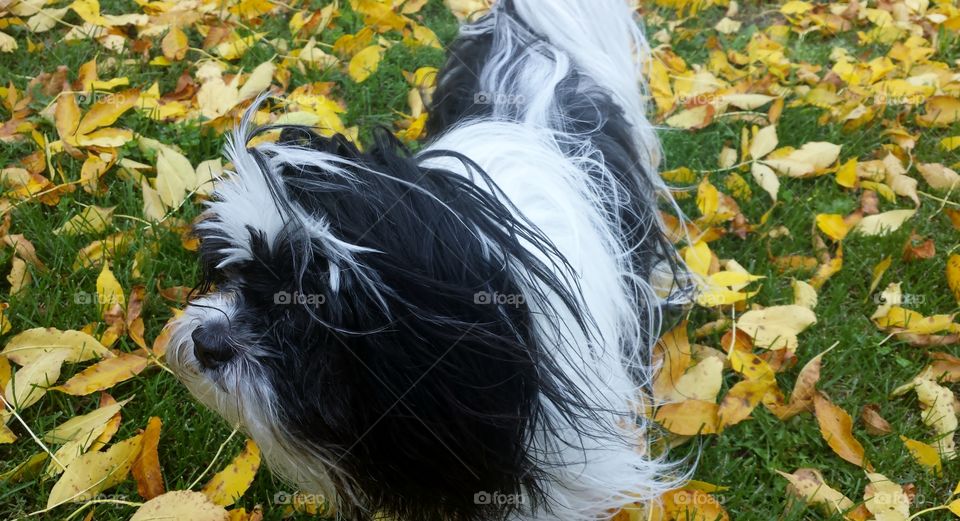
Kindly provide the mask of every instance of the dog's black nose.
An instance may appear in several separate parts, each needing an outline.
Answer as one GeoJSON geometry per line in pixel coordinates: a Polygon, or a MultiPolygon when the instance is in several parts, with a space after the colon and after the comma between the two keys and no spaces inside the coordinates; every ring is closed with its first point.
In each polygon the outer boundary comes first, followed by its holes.
{"type": "Polygon", "coordinates": [[[223,325],[212,325],[206,326],[200,325],[193,331],[192,338],[194,345],[194,356],[201,365],[208,369],[214,369],[232,359],[235,353],[228,340],[227,327],[223,325]]]}

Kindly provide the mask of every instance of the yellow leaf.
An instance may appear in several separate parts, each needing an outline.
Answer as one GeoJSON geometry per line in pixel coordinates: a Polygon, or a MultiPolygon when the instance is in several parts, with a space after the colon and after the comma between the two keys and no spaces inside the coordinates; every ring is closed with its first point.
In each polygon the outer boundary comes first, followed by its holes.
{"type": "Polygon", "coordinates": [[[131,469],[137,484],[137,490],[141,497],[149,499],[162,495],[165,491],[165,487],[157,451],[161,427],[161,420],[157,417],[151,417],[144,432],[142,450],[131,469]]]}
{"type": "Polygon", "coordinates": [[[56,476],[97,442],[110,425],[112,420],[116,417],[119,423],[119,409],[126,401],[118,404],[114,401],[97,409],[91,413],[73,418],[45,436],[45,440],[51,443],[60,443],[64,444],[56,451],[54,461],[47,469],[46,475],[51,478],[56,476]]]}
{"type": "Polygon", "coordinates": [[[856,158],[853,158],[844,163],[837,171],[835,177],[837,183],[842,186],[848,188],[853,188],[856,186],[857,176],[857,166],[858,162],[856,158]]]}
{"type": "Polygon", "coordinates": [[[159,222],[165,217],[166,213],[164,205],[160,197],[158,192],[151,187],[148,181],[144,178],[141,183],[141,189],[143,197],[143,214],[146,219],[153,222],[159,222]]]}
{"type": "Polygon", "coordinates": [[[935,430],[938,436],[935,445],[940,455],[945,459],[950,460],[956,458],[956,445],[954,436],[960,422],[954,409],[954,396],[951,390],[937,383],[925,375],[921,375],[914,379],[914,388],[919,401],[927,407],[922,416],[923,423],[935,430]]]}
{"type": "Polygon", "coordinates": [[[869,236],[875,236],[884,235],[897,230],[909,219],[916,213],[916,210],[893,210],[873,215],[869,215],[865,217],[850,230],[869,236]]]}
{"type": "Polygon", "coordinates": [[[151,499],[138,508],[129,521],[152,521],[164,519],[176,520],[181,519],[195,521],[228,521],[230,515],[222,506],[214,505],[203,493],[190,491],[172,491],[151,499]]]}
{"type": "Polygon", "coordinates": [[[755,346],[766,349],[775,349],[786,348],[794,352],[798,345],[797,335],[811,325],[817,322],[816,316],[813,311],[805,307],[796,305],[785,305],[783,306],[774,306],[759,310],[752,310],[743,314],[736,323],[738,327],[753,338],[755,346]]]}
{"type": "Polygon", "coordinates": [[[947,259],[946,270],[946,277],[948,285],[952,292],[957,302],[960,303],[960,254],[953,254],[947,259]]]}
{"type": "Polygon", "coordinates": [[[818,296],[815,288],[803,281],[794,279],[790,282],[794,293],[794,304],[806,307],[812,310],[816,308],[818,301],[818,296]]]}
{"type": "Polygon", "coordinates": [[[80,121],[81,113],[75,97],[72,93],[68,94],[62,92],[57,101],[54,118],[57,130],[61,139],[68,144],[74,144],[76,131],[80,121]]]}
{"type": "Polygon", "coordinates": [[[100,147],[115,148],[120,147],[133,140],[133,132],[127,129],[109,128],[103,128],[85,135],[76,135],[76,145],[87,147],[100,147]]]}
{"type": "Polygon", "coordinates": [[[742,25],[742,22],[734,20],[727,17],[723,17],[714,27],[714,29],[723,34],[731,34],[739,32],[742,25]]]}
{"type": "Polygon", "coordinates": [[[188,50],[188,37],[180,27],[172,25],[169,31],[162,40],[161,45],[163,56],[169,60],[173,61],[177,61],[181,60],[185,57],[188,50]]]}
{"type": "Polygon", "coordinates": [[[104,263],[96,283],[98,302],[101,316],[105,316],[111,310],[118,305],[122,307],[125,305],[124,290],[113,274],[110,270],[107,263],[104,263]]]}
{"type": "Polygon", "coordinates": [[[814,9],[814,6],[809,2],[797,0],[791,0],[780,6],[780,13],[786,16],[797,15],[806,13],[814,9]]]}
{"type": "Polygon", "coordinates": [[[927,127],[946,127],[960,120],[960,99],[948,96],[933,96],[928,99],[925,106],[925,114],[917,117],[917,123],[922,126],[927,127]]]}
{"type": "Polygon", "coordinates": [[[87,206],[79,213],[70,218],[66,223],[54,230],[54,234],[77,235],[91,233],[98,233],[103,231],[111,224],[114,207],[107,208],[95,206],[87,206]]]}
{"type": "Polygon", "coordinates": [[[799,497],[808,504],[821,506],[831,514],[846,512],[854,507],[853,502],[841,493],[826,484],[820,472],[814,469],[803,468],[796,470],[792,475],[779,471],[775,471],[789,481],[792,487],[788,487],[788,492],[799,497]]]}
{"type": "Polygon", "coordinates": [[[493,2],[492,0],[444,0],[444,4],[457,18],[461,22],[475,20],[487,12],[490,8],[493,2]]]}
{"type": "Polygon", "coordinates": [[[865,505],[868,511],[873,514],[876,521],[906,521],[910,514],[910,499],[904,492],[902,487],[881,474],[868,472],[867,476],[870,482],[866,487],[864,493],[865,505]]]}
{"type": "Polygon", "coordinates": [[[442,47],[438,38],[434,32],[426,26],[415,24],[413,27],[413,38],[419,45],[441,49],[442,47]]]}
{"type": "Polygon", "coordinates": [[[900,438],[903,442],[914,459],[917,463],[926,468],[933,471],[935,475],[939,476],[942,472],[942,465],[939,453],[935,447],[919,441],[907,438],[901,435],[900,438]]]}
{"type": "Polygon", "coordinates": [[[6,386],[4,393],[6,401],[18,410],[22,410],[37,402],[47,392],[47,387],[55,383],[59,378],[62,365],[69,353],[67,350],[56,350],[31,361],[15,372],[13,376],[6,386]]]}
{"type": "Polygon", "coordinates": [[[142,435],[138,435],[113,445],[103,452],[89,452],[81,456],[66,468],[63,475],[53,487],[48,495],[47,509],[69,502],[85,502],[93,498],[101,492],[114,486],[125,480],[134,461],[140,451],[142,435]]]}
{"type": "Polygon", "coordinates": [[[715,114],[715,108],[711,105],[700,105],[692,108],[683,110],[666,119],[666,123],[671,127],[690,130],[694,130],[706,127],[712,122],[715,114]]]}
{"type": "Polygon", "coordinates": [[[674,384],[673,388],[657,398],[668,402],[678,402],[692,399],[713,402],[719,393],[722,383],[723,362],[719,358],[710,356],[705,358],[695,365],[689,368],[674,384]]]}
{"type": "Polygon", "coordinates": [[[773,384],[772,380],[761,379],[763,380],[747,380],[739,382],[730,389],[721,401],[718,411],[719,426],[717,430],[722,430],[729,426],[735,425],[746,419],[759,404],[773,384]]]}
{"type": "Polygon", "coordinates": [[[18,49],[18,45],[16,39],[6,33],[0,32],[0,52],[4,52],[8,53],[12,52],[17,49],[18,49]]]}
{"type": "Polygon", "coordinates": [[[659,369],[654,379],[653,388],[655,396],[662,396],[673,388],[675,384],[688,369],[691,361],[691,349],[687,333],[687,322],[683,321],[674,328],[663,335],[656,345],[654,357],[659,369]]]}
{"type": "Polygon", "coordinates": [[[714,434],[718,429],[718,419],[717,415],[719,408],[716,403],[697,400],[688,400],[683,402],[667,404],[659,407],[655,415],[655,420],[670,432],[681,435],[714,434]]]}
{"type": "Polygon", "coordinates": [[[91,412],[83,415],[76,416],[70,419],[44,434],[43,440],[49,443],[60,444],[87,437],[89,432],[93,430],[96,426],[104,424],[120,410],[130,399],[119,402],[114,402],[98,408],[91,412]]]}
{"type": "Polygon", "coordinates": [[[167,208],[176,208],[182,202],[186,195],[195,185],[195,170],[187,158],[172,148],[165,146],[158,151],[156,168],[157,170],[156,187],[159,198],[167,208]]]}
{"type": "Polygon", "coordinates": [[[703,216],[709,220],[716,215],[719,208],[719,201],[720,195],[718,190],[710,183],[708,178],[705,177],[698,186],[696,201],[698,208],[703,216]]]}
{"type": "Polygon", "coordinates": [[[251,73],[239,91],[238,97],[240,101],[251,99],[270,88],[276,67],[270,60],[257,66],[251,73]]]}
{"type": "Polygon", "coordinates": [[[244,494],[252,482],[260,464],[260,450],[252,440],[247,440],[244,450],[234,459],[232,463],[218,473],[203,487],[202,492],[215,504],[223,506],[231,505],[244,494]]]}
{"type": "Polygon", "coordinates": [[[756,132],[750,143],[749,152],[751,158],[755,159],[759,159],[764,157],[775,149],[778,143],[777,129],[775,125],[770,125],[756,132]]]}
{"type": "Polygon", "coordinates": [[[928,185],[937,190],[951,190],[960,186],[960,174],[949,168],[941,164],[937,163],[928,164],[918,163],[916,168],[921,174],[928,185]]]}
{"type": "Polygon", "coordinates": [[[728,270],[718,272],[711,275],[707,279],[709,284],[714,285],[730,287],[744,285],[765,278],[764,276],[753,275],[749,273],[728,270]]]}
{"type": "Polygon", "coordinates": [[[853,422],[849,414],[826,398],[822,393],[815,393],[813,398],[815,413],[820,429],[821,435],[835,453],[845,460],[861,467],[865,465],[863,446],[854,437],[852,431],[853,422]]]}
{"type": "Polygon", "coordinates": [[[707,278],[712,259],[712,253],[708,245],[705,241],[698,241],[697,243],[684,249],[683,252],[684,260],[690,270],[699,275],[707,278]]]}
{"type": "Polygon", "coordinates": [[[949,511],[959,517],[960,517],[960,499],[957,499],[950,502],[947,506],[949,511]]]}
{"type": "Polygon", "coordinates": [[[76,132],[79,136],[85,136],[102,127],[106,127],[112,124],[124,113],[135,106],[139,98],[139,90],[133,89],[107,95],[104,99],[97,101],[83,117],[80,122],[76,132]]]}
{"type": "Polygon", "coordinates": [[[55,351],[65,351],[66,362],[75,363],[85,361],[95,358],[114,356],[110,351],[91,336],[83,332],[70,330],[63,331],[52,328],[35,328],[23,332],[10,339],[1,354],[10,360],[20,365],[26,365],[38,360],[55,351]]]}
{"type": "Polygon", "coordinates": [[[109,388],[118,383],[134,377],[148,365],[149,359],[130,353],[121,353],[115,357],[106,359],[88,367],[68,380],[63,384],[50,389],[76,396],[81,396],[109,388]]]}
{"type": "Polygon", "coordinates": [[[101,15],[99,1],[97,0],[75,0],[70,6],[84,21],[94,25],[104,26],[108,24],[107,20],[101,15]]]}
{"type": "Polygon", "coordinates": [[[759,162],[754,162],[751,166],[751,172],[754,179],[761,188],[768,193],[773,201],[776,202],[780,185],[779,179],[774,171],[768,166],[759,162]]]}
{"type": "Polygon", "coordinates": [[[383,49],[378,45],[371,45],[357,53],[350,61],[348,67],[349,76],[357,83],[361,83],[377,70],[383,55],[383,49]]]}
{"type": "Polygon", "coordinates": [[[815,219],[817,226],[822,232],[835,241],[841,241],[848,234],[849,229],[841,215],[837,214],[818,214],[815,219]]]}
{"type": "Polygon", "coordinates": [[[731,367],[734,371],[743,375],[747,380],[756,381],[764,381],[770,383],[774,383],[775,374],[772,368],[762,359],[752,353],[744,351],[738,348],[731,348],[727,356],[731,367]]]}
{"type": "Polygon", "coordinates": [[[10,287],[9,291],[10,295],[16,295],[20,294],[25,290],[30,287],[32,281],[32,277],[28,269],[27,262],[18,257],[14,256],[11,263],[11,270],[7,277],[10,287]]]}
{"type": "Polygon", "coordinates": [[[960,136],[950,136],[952,137],[943,138],[939,143],[940,148],[946,151],[951,151],[957,148],[960,148],[960,136]]]}

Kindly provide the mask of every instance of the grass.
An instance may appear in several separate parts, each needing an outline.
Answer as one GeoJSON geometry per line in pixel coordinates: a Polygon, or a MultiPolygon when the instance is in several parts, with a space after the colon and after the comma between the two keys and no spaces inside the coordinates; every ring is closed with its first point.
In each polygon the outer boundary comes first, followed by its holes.
{"type": "MultiPolygon", "coordinates": [[[[933,201],[926,200],[909,226],[884,238],[850,238],[844,242],[844,267],[821,291],[817,325],[802,334],[797,366],[777,376],[781,389],[790,390],[803,363],[835,343],[839,344],[826,359],[819,388],[855,417],[866,403],[880,404],[880,413],[895,426],[894,435],[869,437],[858,422],[854,431],[878,472],[917,487],[914,511],[944,502],[960,477],[958,464],[946,462],[942,477],[934,477],[915,464],[897,437],[930,438],[920,419],[920,407],[912,395],[891,399],[891,391],[917,374],[927,362],[925,351],[888,338],[868,320],[876,305],[868,291],[872,267],[889,255],[895,261],[881,282],[903,281],[904,292],[925,296],[917,311],[926,314],[956,312],[956,304],[942,281],[947,250],[955,247],[959,235],[933,201]],[[909,263],[901,262],[902,249],[911,231],[935,240],[939,254],[933,259],[909,263]]],[[[807,413],[783,423],[761,407],[746,421],[717,436],[702,437],[674,452],[700,458],[695,478],[730,488],[717,495],[734,520],[824,520],[816,510],[787,507],[786,482],[775,473],[809,466],[821,470],[828,483],[858,501],[867,479],[860,469],[837,458],[822,439],[815,420],[807,413]]],[[[78,251],[98,236],[66,237],[50,233],[88,204],[117,207],[116,214],[140,216],[142,202],[139,186],[109,173],[109,193],[93,196],[80,190],[66,196],[54,207],[26,203],[12,211],[12,231],[31,239],[49,271],[32,270],[33,286],[23,297],[10,297],[8,315],[16,332],[34,327],[79,328],[98,319],[98,308],[76,296],[95,292],[97,268],[72,269],[78,251]]],[[[136,397],[125,409],[117,441],[135,434],[154,415],[164,421],[159,451],[168,490],[183,489],[210,478],[202,473],[231,430],[217,417],[194,402],[184,388],[166,372],[153,368],[109,391],[116,398],[136,397]]],[[[785,180],[769,222],[757,232],[781,225],[790,230],[790,236],[763,240],[756,232],[743,241],[732,234],[710,245],[721,258],[735,258],[752,273],[766,276],[754,301],[767,305],[792,303],[789,276],[778,273],[769,256],[812,255],[810,233],[816,213],[848,213],[857,206],[852,197],[828,176],[813,180],[785,180]]],[[[128,249],[115,257],[112,268],[125,289],[144,283],[150,296],[144,314],[148,339],[155,338],[176,304],[160,298],[158,288],[195,285],[199,275],[195,255],[183,249],[179,232],[163,227],[147,227],[132,219],[117,219],[117,229],[139,230],[128,249]]],[[[361,140],[367,140],[374,125],[391,125],[405,110],[408,87],[400,72],[444,63],[442,51],[411,50],[399,45],[388,51],[377,73],[360,85],[341,72],[294,72],[290,86],[316,81],[334,81],[334,95],[346,103],[345,125],[359,125],[361,140]]],[[[133,55],[109,53],[90,41],[61,43],[62,29],[29,38],[44,50],[28,53],[25,29],[7,29],[22,45],[12,54],[0,54],[0,81],[23,89],[34,76],[65,64],[73,81],[80,65],[95,57],[114,66],[100,77],[128,76],[132,86],[146,87],[158,80],[166,93],[191,61],[165,68],[143,66],[133,55]]],[[[841,160],[872,157],[885,142],[879,120],[851,134],[836,125],[818,125],[819,109],[787,109],[778,126],[781,145],[798,145],[814,140],[844,144],[841,160]]],[[[713,169],[722,146],[737,146],[743,122],[722,120],[697,133],[665,129],[661,134],[668,169],[685,166],[698,170],[713,169]]],[[[198,124],[166,124],[129,113],[120,121],[123,126],[166,143],[176,144],[193,163],[219,156],[223,138],[198,124]]],[[[96,395],[76,399],[53,391],[23,415],[30,428],[39,433],[98,406],[96,395]]],[[[43,508],[53,480],[31,479],[20,483],[0,482],[0,519],[16,518],[43,508]]],[[[833,45],[882,54],[883,49],[858,49],[854,37],[792,36],[788,46],[791,58],[825,65],[833,45]]],[[[262,470],[237,506],[265,505],[265,520],[282,519],[284,509],[274,502],[275,494],[294,491],[262,470]]],[[[456,35],[456,21],[437,0],[432,0],[418,16],[447,44],[456,35]]],[[[943,136],[960,134],[957,127],[926,133],[916,149],[917,161],[953,164],[958,157],[932,146],[943,136]]],[[[0,446],[0,472],[7,471],[40,450],[18,426],[19,442],[0,446]]],[[[705,62],[708,31],[698,30],[691,39],[675,43],[675,51],[693,64],[705,62]]],[[[345,5],[336,27],[319,34],[324,44],[361,29],[363,21],[345,5]]],[[[771,208],[769,198],[751,181],[753,197],[737,202],[752,224],[771,208]]],[[[720,38],[725,47],[740,49],[772,18],[760,15],[738,35],[720,38]]],[[[0,167],[12,165],[35,149],[31,144],[0,145],[0,167]]],[[[126,520],[134,509],[116,504],[97,505],[95,520],[126,520]]],[[[246,70],[271,57],[276,50],[261,42],[239,61],[246,70]]],[[[270,19],[257,29],[268,33],[267,39],[290,39],[285,19],[270,19]]],[[[134,482],[128,481],[106,492],[105,499],[139,501],[134,482]]],[[[78,178],[81,163],[60,154],[54,164],[68,180],[78,178]]],[[[104,13],[140,12],[134,1],[102,1],[104,13]]],[[[715,8],[702,13],[693,25],[701,30],[712,26],[723,14],[715,8]]],[[[241,435],[227,443],[215,471],[241,449],[241,435]]],[[[153,160],[131,144],[122,148],[121,156],[149,163],[153,160]]],[[[30,517],[39,520],[62,520],[72,508],[64,507],[30,517]]],[[[198,206],[190,203],[175,216],[187,224],[198,214],[198,206]]],[[[700,308],[690,318],[695,326],[715,317],[700,308]]],[[[0,272],[10,267],[11,250],[0,250],[0,272]]],[[[941,46],[941,60],[956,59],[956,47],[941,46]]],[[[49,122],[40,124],[38,131],[54,137],[56,130],[49,122]]],[[[53,100],[40,97],[32,105],[39,111],[53,100]]],[[[117,346],[121,351],[137,348],[126,338],[117,346]]],[[[690,199],[681,202],[691,215],[697,214],[690,199]]],[[[717,346],[720,338],[699,339],[701,343],[717,346]]],[[[79,369],[68,364],[61,381],[79,369]]],[[[950,514],[933,514],[924,519],[950,519],[950,514]]],[[[710,180],[722,188],[723,175],[716,174],[710,180]]],[[[191,33],[191,45],[200,46],[200,35],[191,33]]],[[[8,294],[6,282],[0,279],[0,293],[8,294]]],[[[2,121],[11,115],[0,109],[2,121]]],[[[729,375],[725,388],[735,383],[729,375]]]]}

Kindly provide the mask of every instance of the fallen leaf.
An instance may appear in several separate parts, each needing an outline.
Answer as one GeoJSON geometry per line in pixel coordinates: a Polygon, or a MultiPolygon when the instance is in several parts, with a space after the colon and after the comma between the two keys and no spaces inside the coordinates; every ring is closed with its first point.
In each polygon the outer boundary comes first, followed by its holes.
{"type": "Polygon", "coordinates": [[[876,473],[867,472],[867,477],[870,482],[865,488],[864,495],[865,504],[868,511],[874,514],[874,521],[907,521],[910,514],[910,501],[901,486],[883,475],[876,473]]]}
{"type": "Polygon", "coordinates": [[[381,60],[383,56],[383,49],[378,45],[371,45],[357,53],[350,61],[348,67],[349,76],[357,83],[362,83],[378,69],[381,60]]]}
{"type": "Polygon", "coordinates": [[[922,419],[923,423],[936,431],[938,438],[935,443],[941,457],[950,460],[956,458],[956,444],[954,438],[959,423],[954,405],[954,396],[951,390],[937,383],[928,377],[921,375],[913,380],[914,389],[920,402],[926,406],[922,419]]]}
{"type": "Polygon", "coordinates": [[[145,499],[150,500],[165,493],[165,486],[157,450],[159,441],[161,426],[161,420],[157,417],[151,417],[143,434],[142,448],[140,454],[134,462],[131,471],[136,481],[138,494],[145,499]]]}
{"type": "Polygon", "coordinates": [[[203,493],[191,491],[172,491],[151,499],[138,508],[129,521],[152,521],[168,519],[172,520],[209,521],[228,521],[230,517],[227,511],[221,506],[214,504],[203,493]]]}
{"type": "Polygon", "coordinates": [[[230,506],[243,495],[252,482],[260,464],[260,450],[252,440],[247,440],[244,450],[224,469],[212,477],[210,481],[203,487],[202,492],[215,504],[223,506],[230,506]]]}
{"type": "Polygon", "coordinates": [[[718,412],[719,408],[716,403],[697,400],[688,400],[683,402],[667,404],[658,408],[654,418],[658,423],[671,432],[675,434],[690,436],[700,434],[713,434],[718,432],[718,412]]]}
{"type": "Polygon", "coordinates": [[[817,418],[821,433],[824,439],[835,453],[845,460],[861,467],[869,468],[864,459],[864,448],[854,437],[852,432],[853,422],[850,416],[842,409],[834,404],[821,393],[815,393],[813,397],[816,418],[817,418]]]}
{"type": "Polygon", "coordinates": [[[867,236],[875,236],[884,235],[897,230],[909,219],[916,213],[916,210],[893,210],[865,217],[857,224],[850,230],[867,236]]]}
{"type": "Polygon", "coordinates": [[[47,387],[53,385],[59,378],[62,365],[70,353],[66,350],[55,350],[33,359],[15,372],[5,388],[4,397],[9,404],[19,410],[29,407],[38,401],[47,392],[47,387]]]}
{"type": "Polygon", "coordinates": [[[901,435],[900,438],[916,462],[931,471],[938,476],[942,474],[942,462],[937,448],[919,441],[907,438],[901,435]]]}
{"type": "Polygon", "coordinates": [[[749,417],[750,413],[756,408],[773,384],[771,380],[746,380],[737,383],[730,389],[721,401],[717,412],[718,422],[718,432],[728,427],[739,423],[749,417]]]}
{"type": "Polygon", "coordinates": [[[76,396],[80,396],[107,389],[140,373],[149,363],[149,359],[130,353],[121,353],[115,357],[109,358],[88,367],[68,380],[63,384],[50,389],[76,396]]]}
{"type": "Polygon", "coordinates": [[[738,319],[737,326],[752,337],[756,346],[765,349],[773,349],[786,348],[792,351],[797,349],[798,343],[797,335],[811,325],[815,324],[817,320],[813,311],[806,307],[794,305],[774,306],[759,310],[752,310],[745,313],[738,319]]]}
{"type": "Polygon", "coordinates": [[[952,292],[956,301],[960,304],[960,254],[952,254],[948,259],[946,265],[946,277],[948,285],[952,292]]]}
{"type": "Polygon", "coordinates": [[[1,355],[20,365],[26,365],[44,357],[48,354],[55,351],[65,351],[65,362],[76,363],[85,361],[95,358],[114,356],[110,351],[91,336],[83,332],[70,330],[64,331],[52,328],[35,328],[23,332],[16,335],[8,341],[1,355]]]}
{"type": "Polygon", "coordinates": [[[917,169],[921,174],[928,185],[937,190],[951,190],[960,187],[960,175],[950,168],[938,163],[932,163],[928,164],[920,163],[916,165],[917,169]]]}
{"type": "Polygon", "coordinates": [[[878,404],[866,404],[861,411],[861,421],[864,425],[867,432],[874,436],[880,436],[892,433],[893,431],[892,427],[879,413],[880,408],[878,404]]]}
{"type": "Polygon", "coordinates": [[[110,488],[125,480],[134,461],[140,451],[142,435],[138,435],[113,445],[103,452],[89,452],[81,456],[66,468],[62,476],[51,489],[46,506],[50,508],[69,502],[84,502],[93,498],[101,492],[110,488]]]}
{"type": "Polygon", "coordinates": [[[823,507],[825,511],[831,514],[842,513],[852,509],[854,505],[852,501],[844,495],[826,484],[820,472],[814,469],[806,468],[796,469],[792,475],[779,471],[775,471],[790,482],[789,492],[809,504],[823,507]]]}

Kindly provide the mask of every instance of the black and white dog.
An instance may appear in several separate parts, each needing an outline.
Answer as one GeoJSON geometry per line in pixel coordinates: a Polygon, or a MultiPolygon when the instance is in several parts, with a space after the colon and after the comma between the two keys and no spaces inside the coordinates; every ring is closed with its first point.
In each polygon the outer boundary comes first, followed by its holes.
{"type": "Polygon", "coordinates": [[[668,461],[647,456],[646,393],[651,347],[660,331],[663,309],[688,300],[684,271],[664,233],[657,206],[658,195],[669,196],[657,173],[660,145],[646,117],[639,65],[648,50],[630,8],[621,0],[500,0],[489,15],[463,28],[439,77],[430,115],[430,143],[412,155],[385,129],[365,153],[342,136],[323,138],[300,126],[284,128],[277,143],[246,147],[260,130],[249,127],[250,109],[225,151],[235,170],[219,183],[198,227],[205,283],[216,290],[193,301],[175,325],[168,362],[197,398],[257,441],[272,468],[305,490],[330,497],[346,520],[372,519],[378,512],[402,521],[537,520],[608,520],[622,504],[656,498],[677,477],[668,461]]]}

